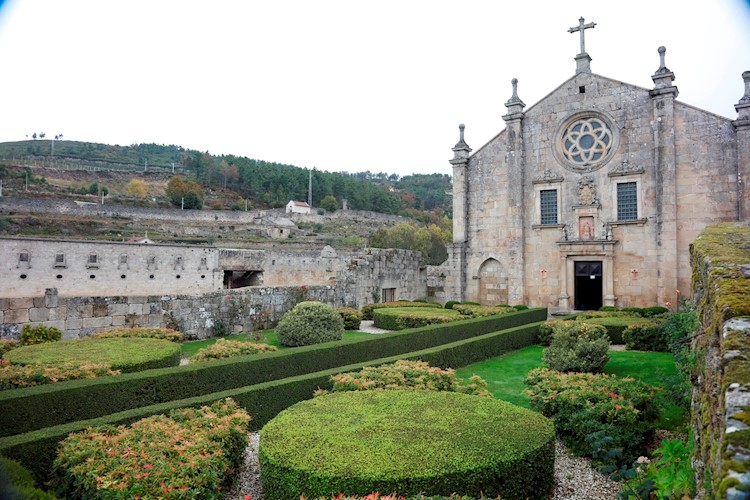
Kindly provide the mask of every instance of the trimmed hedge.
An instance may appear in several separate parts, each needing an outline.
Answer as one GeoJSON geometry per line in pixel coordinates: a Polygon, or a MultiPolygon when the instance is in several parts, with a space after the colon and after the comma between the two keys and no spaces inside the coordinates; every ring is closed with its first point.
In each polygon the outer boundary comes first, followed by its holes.
{"type": "Polygon", "coordinates": [[[373,311],[374,326],[384,329],[394,331],[402,330],[408,328],[417,328],[434,324],[441,324],[466,319],[466,317],[461,315],[456,311],[443,309],[427,308],[422,309],[406,308],[384,308],[373,311]]]}
{"type": "Polygon", "coordinates": [[[59,364],[63,363],[82,364],[94,362],[109,365],[114,370],[119,370],[125,373],[179,365],[181,351],[179,344],[166,340],[134,337],[130,338],[115,337],[114,338],[84,339],[44,343],[19,347],[5,354],[4,358],[17,365],[48,364],[59,364]]]}
{"type": "MultiPolygon", "coordinates": [[[[70,433],[82,430],[90,426],[127,424],[148,416],[167,412],[173,409],[210,404],[216,400],[231,397],[252,416],[251,428],[257,430],[284,409],[300,401],[311,398],[314,391],[319,388],[331,388],[330,377],[340,372],[358,370],[365,366],[377,365],[395,362],[399,359],[421,359],[435,366],[456,368],[489,358],[536,343],[539,322],[493,332],[431,348],[362,363],[339,366],[328,370],[251,385],[127,410],[92,419],[70,422],[0,439],[0,454],[18,461],[28,467],[40,482],[48,480],[58,443],[70,433]]],[[[217,360],[216,364],[227,362],[217,360]]]]}
{"type": "MultiPolygon", "coordinates": [[[[474,319],[380,335],[365,336],[334,342],[269,353],[218,360],[211,363],[200,363],[89,380],[78,380],[43,386],[0,391],[0,436],[9,436],[76,421],[90,419],[138,408],[248,386],[282,378],[333,369],[382,357],[401,356],[405,353],[426,349],[542,320],[547,317],[547,310],[542,307],[505,315],[474,319]]],[[[510,349],[536,343],[538,323],[535,330],[526,336],[532,339],[528,344],[516,344],[510,349]]],[[[449,366],[429,359],[424,359],[434,365],[449,366]]],[[[469,362],[485,359],[478,357],[469,362]]]]}
{"type": "Polygon", "coordinates": [[[361,308],[364,320],[373,320],[373,311],[376,309],[396,307],[426,307],[443,308],[440,304],[432,302],[429,303],[425,302],[394,301],[396,302],[388,302],[367,304],[361,308]]]}
{"type": "Polygon", "coordinates": [[[551,492],[553,485],[555,431],[551,421],[538,413],[503,401],[450,392],[422,391],[363,391],[330,394],[299,403],[285,410],[263,427],[259,456],[265,499],[285,500],[305,495],[312,498],[340,494],[366,494],[376,491],[396,492],[401,495],[449,495],[453,493],[519,498],[544,497],[551,492]]]}

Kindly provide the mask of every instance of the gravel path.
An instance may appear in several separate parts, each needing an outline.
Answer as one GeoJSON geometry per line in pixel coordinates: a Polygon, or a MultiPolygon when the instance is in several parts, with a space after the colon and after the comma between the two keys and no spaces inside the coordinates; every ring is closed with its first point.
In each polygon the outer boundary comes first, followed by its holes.
{"type": "MultiPolygon", "coordinates": [[[[606,500],[615,498],[619,489],[619,484],[591,468],[589,460],[583,458],[571,456],[563,445],[558,442],[556,446],[555,471],[555,490],[551,500],[606,500]]],[[[249,444],[245,452],[238,483],[226,498],[230,500],[245,500],[248,494],[252,500],[263,500],[263,494],[257,454],[259,440],[258,432],[249,434],[249,444]]]]}

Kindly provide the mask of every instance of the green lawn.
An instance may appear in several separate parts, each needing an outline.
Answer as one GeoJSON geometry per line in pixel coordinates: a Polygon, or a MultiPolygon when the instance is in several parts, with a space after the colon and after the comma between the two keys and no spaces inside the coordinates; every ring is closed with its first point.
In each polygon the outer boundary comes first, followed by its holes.
{"type": "MultiPolygon", "coordinates": [[[[542,366],[542,346],[532,346],[458,369],[456,374],[463,379],[467,379],[473,375],[478,375],[488,382],[488,390],[497,398],[525,407],[530,408],[528,397],[524,392],[525,386],[522,381],[531,369],[542,366]]],[[[671,353],[665,353],[630,351],[610,351],[611,359],[604,368],[605,373],[621,376],[630,376],[643,382],[658,387],[663,386],[667,377],[675,376],[677,372],[671,353]]],[[[662,410],[659,427],[667,429],[676,429],[686,423],[687,415],[677,406],[667,404],[662,410]]]]}
{"type": "MultiPolygon", "coordinates": [[[[228,340],[245,341],[264,343],[275,346],[279,349],[290,349],[280,344],[274,330],[264,330],[258,333],[260,340],[255,340],[254,336],[243,333],[242,334],[230,335],[223,337],[228,340]]],[[[201,348],[206,347],[215,343],[217,338],[203,340],[186,342],[182,344],[182,357],[189,357],[193,355],[201,348]]],[[[344,331],[343,340],[356,337],[371,335],[370,333],[357,331],[344,331]]]]}

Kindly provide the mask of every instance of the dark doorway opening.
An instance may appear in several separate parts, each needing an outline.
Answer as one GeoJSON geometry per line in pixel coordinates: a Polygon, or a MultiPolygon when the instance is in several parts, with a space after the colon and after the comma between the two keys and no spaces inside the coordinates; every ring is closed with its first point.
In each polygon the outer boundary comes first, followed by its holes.
{"type": "Polygon", "coordinates": [[[602,261],[574,261],[575,269],[575,310],[598,310],[602,305],[602,261]]]}
{"type": "Polygon", "coordinates": [[[223,284],[225,289],[232,289],[250,286],[262,285],[262,271],[249,271],[225,270],[224,275],[223,284]]]}

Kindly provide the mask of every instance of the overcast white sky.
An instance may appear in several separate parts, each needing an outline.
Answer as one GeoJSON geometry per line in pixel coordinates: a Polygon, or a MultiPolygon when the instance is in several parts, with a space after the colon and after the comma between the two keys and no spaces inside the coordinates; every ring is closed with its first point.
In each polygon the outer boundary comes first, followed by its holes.
{"type": "Polygon", "coordinates": [[[598,26],[585,32],[592,72],[648,88],[659,63],[657,47],[666,45],[666,66],[675,73],[680,101],[735,119],[734,105],[745,92],[740,73],[750,69],[750,0],[615,1],[501,0],[381,0],[376,3],[352,0],[173,1],[169,0],[8,0],[0,7],[0,141],[22,140],[36,131],[69,139],[125,145],[136,143],[175,144],[216,154],[232,154],[331,171],[409,173],[450,173],[451,148],[458,140],[458,123],[466,123],[466,142],[476,150],[504,128],[505,103],[511,94],[510,79],[519,78],[519,95],[528,108],[574,74],[580,36],[566,32],[582,17],[598,26]]]}

